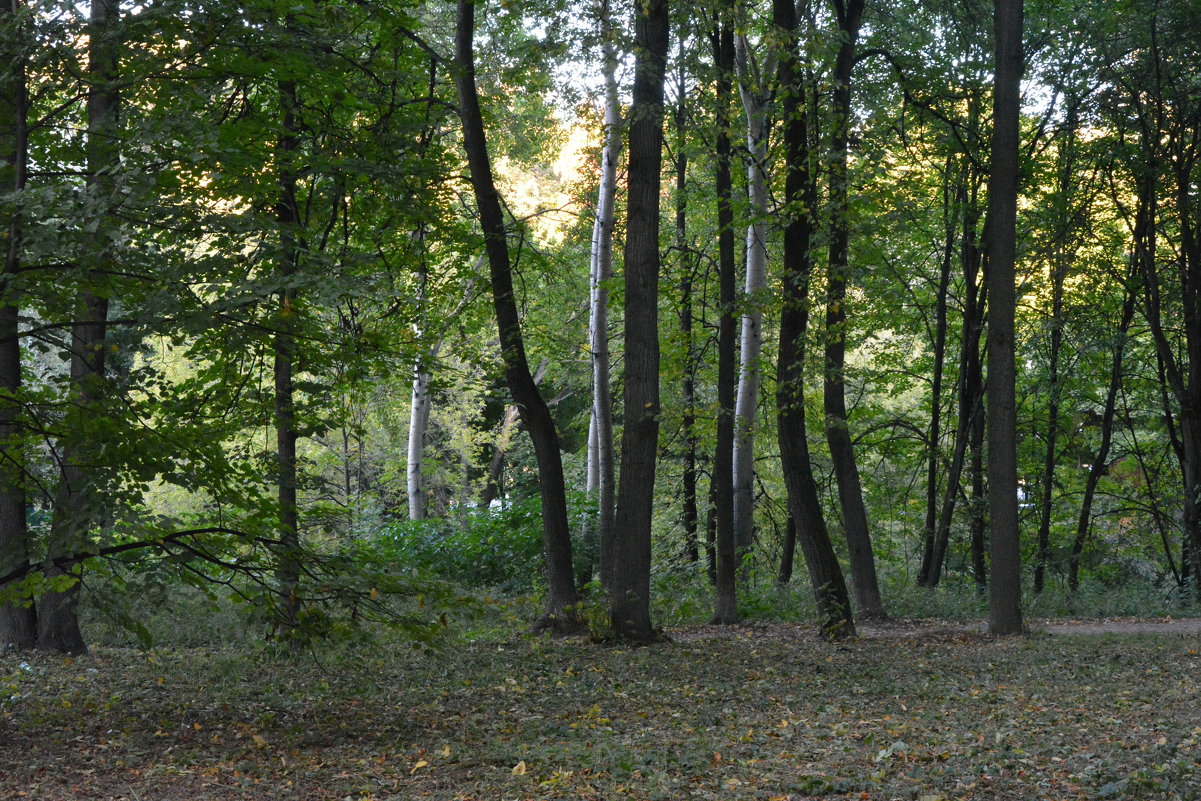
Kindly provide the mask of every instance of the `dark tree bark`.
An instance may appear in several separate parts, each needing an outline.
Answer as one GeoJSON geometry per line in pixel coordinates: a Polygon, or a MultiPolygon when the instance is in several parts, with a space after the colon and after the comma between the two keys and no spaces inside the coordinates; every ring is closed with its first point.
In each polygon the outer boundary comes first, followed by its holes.
{"type": "Polygon", "coordinates": [[[1078,177],[1075,173],[1078,118],[1078,102],[1069,97],[1066,123],[1060,135],[1064,139],[1059,151],[1060,158],[1058,190],[1056,200],[1058,218],[1051,273],[1052,304],[1050,326],[1050,349],[1048,367],[1049,392],[1043,472],[1041,482],[1039,527],[1037,541],[1033,591],[1039,595],[1045,587],[1045,575],[1051,560],[1050,533],[1055,494],[1054,481],[1058,458],[1058,445],[1062,383],[1060,375],[1060,362],[1063,339],[1065,280],[1073,258],[1070,242],[1073,229],[1073,211],[1072,200],[1074,184],[1078,177]]]}
{"type": "MultiPolygon", "coordinates": [[[[1092,508],[1100,478],[1107,473],[1117,398],[1122,385],[1123,373],[1123,363],[1128,334],[1134,316],[1136,294],[1129,285],[1126,289],[1121,318],[1116,336],[1113,342],[1113,357],[1109,383],[1100,422],[1101,441],[1091,461],[1077,521],[1076,532],[1072,543],[1068,567],[1068,586],[1073,593],[1078,589],[1081,558],[1091,527],[1092,508]]],[[[1133,283],[1136,279],[1132,276],[1129,280],[1133,283]]]]}
{"type": "MultiPolygon", "coordinates": [[[[943,490],[941,507],[931,551],[923,559],[924,572],[919,575],[919,586],[935,587],[940,582],[946,553],[949,546],[950,530],[961,486],[965,462],[977,454],[977,450],[972,450],[976,430],[983,427],[983,380],[980,356],[980,341],[984,326],[984,313],[987,288],[980,284],[981,256],[975,237],[977,220],[975,191],[966,197],[960,260],[964,276],[964,299],[958,383],[958,420],[952,455],[943,490]]],[[[968,476],[974,480],[979,473],[977,468],[968,476]]],[[[979,495],[973,494],[973,501],[979,500],[979,495]]]]}
{"type": "Polygon", "coordinates": [[[1019,166],[1020,81],[1023,71],[1023,0],[994,0],[995,50],[994,112],[989,182],[988,247],[989,326],[988,331],[988,372],[987,377],[991,580],[989,598],[989,632],[994,635],[1013,635],[1022,631],[1020,543],[1017,490],[1015,372],[1016,244],[1016,220],[1019,166]]]}
{"type": "Polygon", "coordinates": [[[842,571],[828,535],[810,462],[805,421],[803,372],[805,338],[809,320],[809,286],[812,271],[811,240],[814,226],[812,216],[816,192],[810,169],[810,146],[806,116],[804,78],[799,61],[796,9],[790,0],[773,0],[773,24],[778,28],[784,45],[778,68],[784,126],[785,164],[785,221],[782,278],[782,303],[777,371],[778,438],[790,512],[796,521],[797,533],[816,600],[821,632],[828,640],[855,636],[853,615],[842,571]]]}
{"type": "Polygon", "coordinates": [[[855,51],[863,14],[863,0],[833,0],[842,39],[835,61],[829,168],[829,198],[831,238],[829,247],[826,310],[825,372],[823,398],[826,421],[826,436],[832,459],[849,553],[853,587],[861,616],[871,619],[886,618],[878,583],[868,521],[849,426],[845,394],[846,302],[849,262],[848,152],[851,106],[851,82],[855,51]]]}
{"type": "Polygon", "coordinates": [[[456,81],[464,139],[472,183],[489,263],[494,307],[507,385],[533,442],[538,468],[543,521],[543,538],[548,588],[545,616],[535,623],[535,629],[549,629],[562,634],[577,632],[583,626],[575,609],[577,601],[563,471],[558,435],[548,407],[533,380],[526,356],[515,297],[504,219],[493,177],[475,79],[474,52],[474,1],[458,0],[455,46],[457,66],[456,81]]]}
{"type": "MultiPolygon", "coordinates": [[[[105,397],[105,346],[109,302],[101,268],[109,255],[100,249],[83,272],[83,284],[79,290],[77,322],[72,326],[69,392],[73,411],[67,415],[76,430],[66,432],[61,449],[61,474],[52,517],[49,547],[49,558],[85,551],[92,528],[104,518],[105,502],[96,465],[102,464],[101,444],[78,430],[105,397]]],[[[87,190],[94,195],[107,224],[113,224],[111,210],[117,205],[115,179],[120,164],[119,141],[119,5],[117,0],[92,0],[88,32],[87,190]]],[[[83,653],[86,649],[77,619],[78,583],[64,591],[44,594],[38,616],[38,648],[68,653],[83,653]]],[[[58,575],[62,571],[50,570],[48,576],[58,575]]]]}
{"type": "Polygon", "coordinates": [[[660,409],[659,389],[658,284],[660,268],[659,239],[659,207],[663,138],[663,95],[669,35],[669,4],[667,0],[648,0],[635,4],[635,45],[636,61],[630,113],[627,226],[625,249],[625,312],[624,427],[622,437],[620,478],[614,536],[614,567],[610,592],[610,623],[613,636],[618,639],[649,643],[657,638],[649,612],[652,510],[660,409]]]}
{"type": "Polygon", "coordinates": [[[282,630],[295,651],[303,645],[297,631],[300,602],[299,511],[297,493],[297,453],[298,430],[295,415],[294,380],[296,345],[293,327],[297,296],[294,281],[299,268],[303,245],[297,196],[297,157],[300,146],[297,113],[299,104],[295,80],[279,81],[281,129],[276,148],[279,159],[277,217],[280,240],[280,262],[278,268],[283,285],[279,295],[273,342],[274,401],[280,550],[276,577],[281,600],[282,630]]]}
{"type": "MultiPolygon", "coordinates": [[[[680,299],[679,322],[685,349],[685,360],[681,392],[681,402],[683,407],[682,424],[684,443],[682,518],[685,542],[684,557],[691,563],[699,562],[700,552],[698,533],[697,458],[699,446],[695,418],[696,396],[695,388],[697,365],[693,327],[693,291],[694,261],[687,237],[687,172],[688,158],[687,135],[686,72],[680,67],[677,88],[677,105],[675,117],[677,141],[676,174],[676,246],[680,267],[680,299]]],[[[685,44],[681,40],[681,52],[685,44]]]]}
{"type": "Polygon", "coordinates": [[[788,514],[782,547],[781,558],[777,582],[781,586],[785,586],[791,582],[794,566],[794,561],[796,545],[796,523],[792,515],[788,514]]]}
{"type": "Polygon", "coordinates": [[[713,477],[716,486],[717,546],[717,576],[715,607],[712,623],[733,625],[738,619],[736,604],[736,556],[734,539],[733,480],[735,381],[735,294],[736,272],[732,201],[731,145],[730,138],[732,83],[734,64],[734,39],[730,7],[719,10],[713,33],[713,47],[716,70],[716,164],[715,191],[717,199],[718,237],[719,304],[717,393],[718,397],[717,425],[713,477]]]}
{"type": "Polygon", "coordinates": [[[943,191],[943,211],[945,223],[944,248],[941,264],[936,299],[931,387],[931,414],[927,440],[926,504],[922,561],[919,571],[918,586],[927,585],[938,530],[938,482],[941,459],[942,417],[942,393],[948,325],[948,294],[955,248],[958,210],[963,204],[957,202],[962,196],[962,182],[958,179],[952,184],[955,160],[953,156],[948,159],[944,170],[943,191]]]}
{"type": "MultiPolygon", "coordinates": [[[[20,289],[17,284],[21,260],[22,222],[19,197],[25,186],[27,150],[27,116],[26,50],[18,31],[18,15],[24,13],[23,1],[0,4],[0,29],[7,31],[0,54],[7,69],[0,79],[0,181],[0,192],[15,199],[0,205],[0,222],[6,235],[3,280],[0,284],[0,576],[29,561],[29,542],[26,511],[25,453],[20,395],[22,379],[19,328],[20,289]]],[[[0,652],[10,648],[33,648],[37,635],[36,611],[34,605],[0,604],[0,652]]]]}

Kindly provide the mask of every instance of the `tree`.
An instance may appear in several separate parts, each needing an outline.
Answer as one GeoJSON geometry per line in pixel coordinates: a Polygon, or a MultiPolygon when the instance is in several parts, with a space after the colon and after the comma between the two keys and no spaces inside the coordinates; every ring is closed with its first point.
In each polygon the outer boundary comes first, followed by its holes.
{"type": "Polygon", "coordinates": [[[804,367],[804,342],[809,320],[809,289],[812,273],[811,243],[816,192],[810,166],[810,151],[803,78],[799,56],[796,12],[791,0],[773,0],[773,23],[779,30],[783,43],[778,69],[784,128],[785,160],[785,219],[780,332],[777,372],[778,438],[790,512],[795,520],[798,540],[807,563],[811,584],[817,604],[821,632],[828,640],[855,636],[853,616],[842,571],[829,538],[810,461],[805,418],[804,367]]]}
{"type": "MultiPolygon", "coordinates": [[[[103,461],[101,443],[93,436],[96,429],[88,424],[107,395],[105,368],[108,349],[105,343],[109,308],[109,278],[112,241],[117,240],[115,214],[119,202],[120,144],[119,41],[120,9],[117,0],[92,0],[88,28],[86,186],[99,211],[97,225],[106,231],[79,269],[81,282],[77,297],[77,320],[71,329],[68,431],[61,445],[61,470],[50,535],[50,556],[78,553],[87,546],[93,527],[100,524],[106,514],[100,467],[103,461]]],[[[38,619],[38,648],[79,654],[86,650],[76,614],[80,585],[76,583],[59,592],[49,592],[43,597],[38,619]]]]}
{"type": "Polygon", "coordinates": [[[987,395],[988,401],[989,494],[991,575],[989,599],[989,631],[994,635],[1013,635],[1022,631],[1020,547],[1016,444],[1015,367],[1015,298],[1016,227],[1019,163],[1020,82],[1023,71],[1023,0],[994,0],[995,50],[994,116],[989,179],[988,246],[989,307],[987,395]]]}
{"type": "Polygon", "coordinates": [[[663,101],[669,33],[669,5],[667,0],[649,0],[635,4],[634,20],[636,64],[628,129],[629,145],[627,229],[624,255],[625,275],[624,323],[625,357],[623,398],[624,426],[622,437],[620,477],[614,532],[614,552],[609,611],[611,631],[615,638],[647,643],[657,638],[649,614],[652,518],[660,407],[659,387],[658,286],[660,267],[659,240],[659,205],[663,139],[663,101]]]}
{"type": "Polygon", "coordinates": [[[474,49],[474,0],[458,0],[455,38],[456,82],[466,155],[489,263],[494,308],[500,340],[506,383],[534,444],[538,463],[543,522],[543,536],[548,586],[545,615],[534,626],[565,634],[577,631],[582,626],[575,608],[577,602],[559,437],[548,408],[535,383],[527,361],[513,285],[504,218],[493,179],[481,109],[475,82],[474,49]]]}
{"type": "Polygon", "coordinates": [[[609,346],[608,283],[612,276],[613,235],[616,215],[617,166],[622,142],[621,106],[616,75],[618,58],[613,36],[608,0],[602,0],[599,13],[604,85],[604,140],[601,158],[601,171],[591,246],[589,343],[592,356],[592,400],[587,475],[589,492],[594,493],[597,501],[596,535],[599,541],[602,584],[608,587],[613,561],[613,522],[615,489],[613,428],[609,346]]]}
{"type": "MultiPolygon", "coordinates": [[[[27,91],[25,66],[29,53],[25,38],[28,34],[25,5],[19,1],[0,5],[0,63],[6,65],[0,79],[0,193],[10,198],[0,206],[0,223],[4,230],[5,255],[0,292],[0,451],[3,455],[0,471],[0,576],[28,561],[30,548],[26,511],[26,463],[21,402],[22,366],[19,318],[21,302],[20,281],[22,227],[21,194],[24,189],[27,158],[27,91]]],[[[8,647],[29,648],[35,644],[37,632],[36,612],[33,603],[0,603],[0,651],[8,647]]]]}
{"type": "Polygon", "coordinates": [[[719,296],[717,403],[717,431],[712,480],[716,486],[716,513],[717,591],[713,623],[732,624],[738,620],[735,591],[737,553],[734,526],[734,486],[735,340],[735,264],[732,197],[731,148],[730,140],[732,79],[734,68],[734,41],[732,7],[718,9],[712,36],[713,50],[716,69],[716,139],[715,192],[717,199],[719,296]]]}
{"type": "Polygon", "coordinates": [[[851,84],[857,41],[863,14],[863,0],[835,0],[834,5],[839,27],[840,41],[834,72],[834,93],[831,124],[829,169],[830,237],[826,299],[826,326],[825,369],[823,399],[826,418],[826,435],[834,467],[845,534],[850,553],[853,585],[862,617],[881,618],[885,613],[876,575],[875,563],[859,474],[849,427],[845,393],[845,366],[847,321],[846,300],[849,269],[848,260],[850,232],[847,174],[852,89],[851,84]]]}

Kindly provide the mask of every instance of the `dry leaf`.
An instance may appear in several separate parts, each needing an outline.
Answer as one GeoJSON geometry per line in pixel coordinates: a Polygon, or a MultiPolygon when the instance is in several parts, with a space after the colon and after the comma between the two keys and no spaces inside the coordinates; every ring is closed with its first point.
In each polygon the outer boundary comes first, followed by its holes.
{"type": "Polygon", "coordinates": [[[523,759],[516,764],[511,771],[513,775],[525,775],[527,770],[526,764],[523,759]]]}

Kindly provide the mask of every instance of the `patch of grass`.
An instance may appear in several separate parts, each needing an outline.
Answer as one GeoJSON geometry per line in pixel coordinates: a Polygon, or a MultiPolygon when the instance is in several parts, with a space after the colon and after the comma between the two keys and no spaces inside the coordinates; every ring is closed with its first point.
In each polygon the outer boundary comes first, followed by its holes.
{"type": "Polygon", "coordinates": [[[784,799],[800,797],[891,799],[1154,799],[1188,801],[1201,798],[1201,720],[1191,679],[1201,667],[1198,635],[1031,637],[996,641],[968,634],[925,633],[829,646],[817,642],[808,626],[776,624],[724,629],[722,636],[677,629],[673,642],[644,649],[524,636],[444,643],[437,651],[401,645],[313,652],[288,660],[263,649],[138,651],[106,648],[73,661],[42,655],[0,657],[0,797],[97,798],[414,799],[784,799]]]}

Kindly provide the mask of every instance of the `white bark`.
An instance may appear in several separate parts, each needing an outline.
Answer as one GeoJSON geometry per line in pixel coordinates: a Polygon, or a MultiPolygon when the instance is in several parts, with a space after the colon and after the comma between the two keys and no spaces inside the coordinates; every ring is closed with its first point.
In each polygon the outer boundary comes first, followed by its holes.
{"type": "Polygon", "coordinates": [[[774,72],[771,55],[761,70],[756,68],[747,38],[739,35],[736,39],[736,61],[740,92],[747,124],[747,142],[750,160],[746,169],[751,218],[746,240],[746,272],[742,306],[739,377],[736,399],[733,478],[734,486],[734,535],[736,547],[741,550],[750,546],[753,535],[754,431],[761,375],[762,324],[763,314],[759,298],[766,279],[768,194],[767,139],[769,125],[770,93],[761,76],[771,76],[774,72]]]}
{"type": "MultiPolygon", "coordinates": [[[[596,494],[598,509],[597,533],[601,546],[601,573],[608,563],[608,548],[614,512],[614,448],[610,380],[610,359],[608,335],[608,282],[612,274],[612,253],[617,167],[621,144],[622,117],[616,76],[617,56],[615,48],[606,37],[604,48],[605,113],[604,141],[596,216],[592,240],[589,343],[593,359],[593,402],[591,415],[588,460],[588,490],[596,494]]],[[[602,8],[603,35],[607,35],[608,17],[602,8]]]]}
{"type": "Polygon", "coordinates": [[[407,454],[407,492],[410,520],[425,519],[427,512],[424,475],[423,471],[425,446],[431,407],[430,388],[431,377],[430,368],[437,358],[441,345],[440,341],[434,345],[427,357],[420,360],[415,368],[412,385],[410,419],[407,454]]]}

